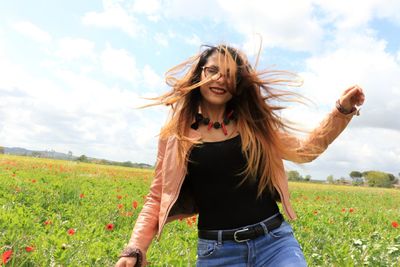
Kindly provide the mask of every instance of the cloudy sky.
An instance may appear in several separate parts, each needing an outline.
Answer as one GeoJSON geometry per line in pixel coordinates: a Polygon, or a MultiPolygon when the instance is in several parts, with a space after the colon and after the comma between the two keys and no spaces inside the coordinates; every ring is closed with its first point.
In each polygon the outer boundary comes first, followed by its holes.
{"type": "Polygon", "coordinates": [[[325,179],[331,173],[338,179],[353,170],[379,170],[399,174],[400,168],[400,74],[400,1],[392,0],[335,1],[307,0],[302,1],[222,0],[217,1],[157,0],[53,1],[49,0],[27,1],[16,0],[0,2],[0,145],[40,150],[51,150],[114,160],[155,164],[157,132],[165,121],[168,110],[163,107],[135,109],[146,102],[142,97],[159,95],[168,89],[164,82],[164,72],[199,51],[201,44],[227,43],[244,50],[253,61],[262,35],[263,45],[259,68],[272,68],[288,70],[298,73],[304,80],[304,85],[298,91],[317,103],[310,106],[291,106],[284,115],[309,129],[315,127],[329,112],[342,91],[355,83],[364,88],[366,99],[359,117],[354,117],[349,126],[324,154],[313,162],[302,166],[287,164],[289,168],[311,175],[313,179],[325,179]]]}

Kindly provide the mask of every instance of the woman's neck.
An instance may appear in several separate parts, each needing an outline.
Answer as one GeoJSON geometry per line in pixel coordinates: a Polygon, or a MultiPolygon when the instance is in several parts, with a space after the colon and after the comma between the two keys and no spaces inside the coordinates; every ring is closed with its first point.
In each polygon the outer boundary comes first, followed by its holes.
{"type": "Polygon", "coordinates": [[[201,107],[201,113],[202,113],[204,117],[206,117],[210,119],[210,121],[222,121],[224,118],[225,109],[225,105],[213,105],[201,104],[200,109],[201,107]]]}

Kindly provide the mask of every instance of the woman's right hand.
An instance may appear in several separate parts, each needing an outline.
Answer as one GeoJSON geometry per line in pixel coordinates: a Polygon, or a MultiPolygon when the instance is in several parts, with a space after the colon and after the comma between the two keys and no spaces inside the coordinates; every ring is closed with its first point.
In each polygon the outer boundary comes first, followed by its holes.
{"type": "Polygon", "coordinates": [[[137,259],[138,258],[132,257],[121,257],[116,264],[115,267],[134,267],[136,263],[137,259]]]}

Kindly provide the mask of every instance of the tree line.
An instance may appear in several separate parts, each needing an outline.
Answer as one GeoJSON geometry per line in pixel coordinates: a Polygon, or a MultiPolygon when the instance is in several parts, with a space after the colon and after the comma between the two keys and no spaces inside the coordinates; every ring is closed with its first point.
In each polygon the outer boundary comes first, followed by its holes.
{"type": "MultiPolygon", "coordinates": [[[[329,175],[326,179],[326,182],[333,184],[350,184],[356,186],[382,187],[389,188],[399,186],[400,172],[397,177],[393,174],[380,171],[370,170],[372,171],[366,171],[362,172],[358,171],[352,171],[348,174],[351,179],[351,181],[343,177],[336,179],[333,175],[329,175]]],[[[309,175],[303,176],[297,171],[292,170],[287,172],[287,176],[289,181],[311,181],[311,176],[309,175]]]]}

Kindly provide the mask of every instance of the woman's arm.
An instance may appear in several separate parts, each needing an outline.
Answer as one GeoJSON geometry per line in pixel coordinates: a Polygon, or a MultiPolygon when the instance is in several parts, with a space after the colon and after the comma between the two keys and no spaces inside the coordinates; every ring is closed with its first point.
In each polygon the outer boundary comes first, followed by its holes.
{"type": "Polygon", "coordinates": [[[352,86],[344,91],[339,101],[339,103],[342,109],[335,108],[320,124],[317,128],[316,127],[304,141],[294,136],[287,133],[280,133],[281,140],[285,146],[292,148],[296,152],[295,155],[290,155],[284,156],[284,159],[299,163],[309,162],[313,160],[326,150],[326,149],[346,127],[354,115],[359,115],[359,111],[354,107],[363,105],[365,97],[361,88],[357,86],[352,86]]]}
{"type": "MultiPolygon", "coordinates": [[[[128,244],[124,250],[124,252],[128,251],[132,251],[135,249],[139,249],[143,256],[143,265],[146,265],[146,253],[158,229],[158,222],[162,188],[162,165],[164,157],[166,145],[166,140],[159,139],[158,148],[157,160],[155,168],[155,176],[143,207],[137,219],[128,244]]],[[[126,266],[120,262],[128,261],[129,259],[122,258],[117,262],[116,266],[126,266]]]]}

